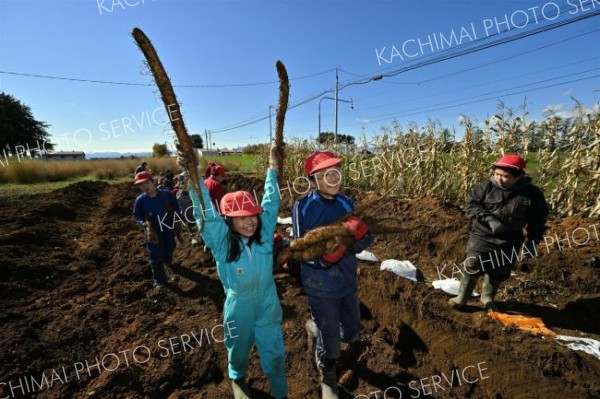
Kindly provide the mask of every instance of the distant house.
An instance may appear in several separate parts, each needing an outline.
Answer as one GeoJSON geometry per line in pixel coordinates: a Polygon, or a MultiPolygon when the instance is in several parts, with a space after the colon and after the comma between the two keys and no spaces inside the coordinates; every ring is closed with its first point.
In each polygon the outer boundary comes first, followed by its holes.
{"type": "Polygon", "coordinates": [[[242,150],[238,148],[239,149],[225,149],[219,150],[219,155],[223,156],[232,155],[240,155],[242,154],[242,150]]]}
{"type": "Polygon", "coordinates": [[[197,149],[198,154],[202,157],[215,157],[220,155],[218,151],[214,150],[201,149],[197,149]]]}
{"type": "Polygon", "coordinates": [[[79,151],[47,151],[43,156],[44,159],[49,160],[85,160],[85,152],[79,151]]]}

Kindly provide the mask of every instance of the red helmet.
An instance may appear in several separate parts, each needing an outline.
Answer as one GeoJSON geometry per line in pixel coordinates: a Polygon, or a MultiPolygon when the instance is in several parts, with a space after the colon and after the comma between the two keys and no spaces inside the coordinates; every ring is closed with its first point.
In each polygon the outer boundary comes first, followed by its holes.
{"type": "Polygon", "coordinates": [[[230,217],[252,216],[260,214],[262,212],[262,208],[258,206],[250,193],[246,191],[237,191],[232,193],[228,193],[224,195],[220,202],[220,210],[223,215],[230,217]]]}
{"type": "Polygon", "coordinates": [[[306,159],[305,164],[305,174],[308,176],[319,170],[325,169],[332,166],[340,164],[343,160],[339,158],[331,151],[317,151],[312,154],[306,159]]]}
{"type": "Polygon", "coordinates": [[[213,161],[209,161],[207,165],[207,168],[205,172],[205,178],[207,178],[211,175],[212,167],[217,165],[213,161]]]}
{"type": "Polygon", "coordinates": [[[493,166],[497,167],[506,168],[511,168],[516,169],[520,171],[523,171],[526,165],[526,161],[521,157],[517,155],[513,154],[509,154],[502,157],[495,162],[493,166]]]}
{"type": "Polygon", "coordinates": [[[135,180],[134,184],[139,184],[149,180],[152,180],[153,178],[152,174],[148,172],[144,171],[142,172],[140,172],[135,175],[135,180]]]}
{"type": "Polygon", "coordinates": [[[211,174],[218,175],[225,175],[226,171],[223,166],[217,165],[211,167],[211,174]]]}

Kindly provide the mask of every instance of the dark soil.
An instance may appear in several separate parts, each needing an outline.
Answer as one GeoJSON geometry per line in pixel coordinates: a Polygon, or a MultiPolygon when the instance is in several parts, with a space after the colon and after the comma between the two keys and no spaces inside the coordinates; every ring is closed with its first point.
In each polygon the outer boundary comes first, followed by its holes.
{"type": "MultiPolygon", "coordinates": [[[[100,182],[82,182],[54,192],[18,198],[0,203],[0,268],[1,333],[0,340],[0,397],[78,398],[231,398],[227,369],[227,352],[220,339],[222,318],[224,294],[210,255],[185,240],[176,250],[171,275],[178,279],[158,295],[153,289],[142,234],[130,215],[137,192],[130,184],[110,185],[100,182]]],[[[439,278],[439,270],[450,278],[453,264],[463,261],[470,226],[461,209],[430,196],[410,201],[353,193],[359,204],[370,203],[364,216],[411,228],[405,233],[378,237],[371,251],[382,259],[410,260],[419,268],[420,282],[416,283],[379,270],[378,264],[361,262],[359,279],[364,341],[368,344],[359,362],[344,356],[340,368],[356,368],[346,387],[360,398],[381,397],[387,388],[387,397],[410,397],[499,399],[530,398],[600,398],[600,360],[582,352],[576,352],[551,339],[544,339],[490,320],[476,299],[462,312],[447,308],[448,295],[431,287],[431,281],[439,278]],[[478,382],[466,383],[462,376],[478,382]],[[433,386],[434,376],[442,381],[433,386]]],[[[503,285],[498,300],[504,311],[541,317],[549,328],[560,334],[600,339],[600,241],[594,235],[585,245],[539,246],[539,257],[524,261],[515,268],[515,274],[503,285]]],[[[286,274],[276,274],[276,280],[284,312],[283,329],[286,346],[290,398],[319,398],[318,378],[308,349],[303,325],[309,316],[307,301],[295,279],[286,274]]],[[[551,221],[547,236],[571,234],[576,228],[600,231],[600,221],[576,218],[551,221]]],[[[252,354],[248,375],[254,398],[270,398],[267,380],[260,369],[257,353],[252,354]]],[[[231,176],[228,188],[263,191],[260,179],[231,176]]],[[[280,216],[289,216],[291,201],[285,198],[280,216]]],[[[581,243],[582,230],[574,238],[581,243]]]]}

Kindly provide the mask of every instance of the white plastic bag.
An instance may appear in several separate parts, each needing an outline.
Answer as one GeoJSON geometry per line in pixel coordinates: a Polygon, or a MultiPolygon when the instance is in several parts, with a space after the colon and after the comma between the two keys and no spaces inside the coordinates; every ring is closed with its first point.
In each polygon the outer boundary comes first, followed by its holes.
{"type": "Polygon", "coordinates": [[[388,259],[390,260],[385,260],[381,263],[380,270],[387,270],[391,271],[399,276],[409,279],[413,281],[417,281],[416,274],[417,268],[409,261],[400,261],[392,259],[388,259]]]}
{"type": "MultiPolygon", "coordinates": [[[[432,282],[432,286],[436,289],[440,289],[449,294],[454,296],[458,296],[460,285],[460,281],[454,278],[449,279],[437,280],[432,282]]],[[[476,297],[480,294],[478,294],[474,291],[471,295],[471,297],[476,297]]]]}
{"type": "Polygon", "coordinates": [[[372,253],[368,251],[365,250],[355,255],[357,259],[370,262],[378,262],[380,261],[378,257],[372,253]]]}
{"type": "Polygon", "coordinates": [[[277,218],[277,223],[281,225],[288,225],[292,224],[292,217],[291,216],[289,217],[282,218],[280,217],[277,218]]]}
{"type": "Polygon", "coordinates": [[[564,342],[570,349],[575,350],[583,351],[594,356],[600,360],[600,341],[594,339],[588,338],[568,336],[562,335],[557,335],[556,339],[564,342]]]}

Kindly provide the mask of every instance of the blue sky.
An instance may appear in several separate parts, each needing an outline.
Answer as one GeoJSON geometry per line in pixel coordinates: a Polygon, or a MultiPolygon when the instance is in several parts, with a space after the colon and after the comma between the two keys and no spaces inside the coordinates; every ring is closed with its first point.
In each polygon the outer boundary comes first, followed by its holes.
{"type": "MultiPolygon", "coordinates": [[[[244,122],[268,116],[269,105],[277,105],[278,87],[277,80],[275,60],[283,60],[291,80],[291,105],[335,86],[335,67],[339,68],[340,85],[389,72],[427,60],[573,18],[600,11],[600,1],[575,0],[550,2],[538,1],[377,1],[297,0],[259,1],[137,0],[0,0],[0,71],[91,80],[147,84],[154,83],[129,32],[135,27],[141,28],[152,41],[174,85],[254,85],[221,87],[175,87],[189,132],[203,134],[205,129],[213,130],[212,141],[220,148],[269,141],[269,118],[236,130],[218,131],[244,122]],[[443,49],[433,44],[442,34],[452,44],[443,49]],[[458,39],[450,40],[453,29],[458,39]]],[[[499,99],[516,108],[526,100],[532,118],[539,118],[548,105],[566,112],[573,104],[570,95],[591,108],[600,101],[600,15],[556,29],[367,83],[350,85],[339,92],[339,99],[354,100],[354,110],[345,103],[339,102],[338,132],[358,137],[363,131],[370,138],[395,118],[405,127],[411,120],[421,124],[432,118],[461,132],[457,120],[462,113],[482,120],[494,113],[499,99]]],[[[38,78],[0,73],[0,88],[31,107],[36,118],[49,122],[53,141],[63,150],[104,151],[149,151],[154,141],[172,143],[172,133],[155,86],[118,85],[38,78]]],[[[288,111],[286,119],[286,137],[311,138],[318,134],[318,98],[288,111]]],[[[322,100],[322,130],[334,130],[334,100],[322,100]]]]}

